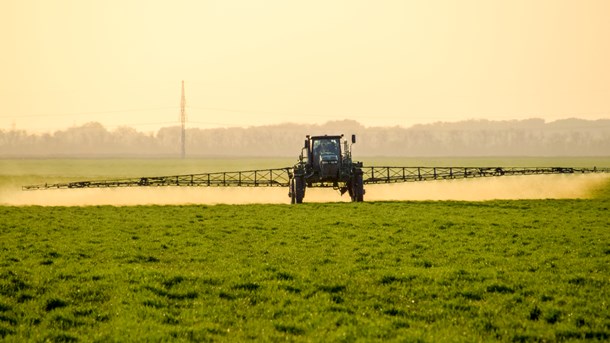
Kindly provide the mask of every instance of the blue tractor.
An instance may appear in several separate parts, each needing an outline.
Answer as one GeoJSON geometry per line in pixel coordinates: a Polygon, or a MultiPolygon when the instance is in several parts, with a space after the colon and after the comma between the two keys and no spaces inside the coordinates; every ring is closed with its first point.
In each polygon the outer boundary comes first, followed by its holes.
{"type": "Polygon", "coordinates": [[[289,195],[293,204],[302,203],[307,187],[331,187],[339,191],[343,194],[348,192],[353,202],[362,202],[364,197],[362,162],[352,161],[351,147],[356,141],[356,135],[351,135],[351,144],[343,139],[343,135],[331,136],[325,135],[323,136],[307,136],[298,162],[293,168],[290,183],[289,195]]]}

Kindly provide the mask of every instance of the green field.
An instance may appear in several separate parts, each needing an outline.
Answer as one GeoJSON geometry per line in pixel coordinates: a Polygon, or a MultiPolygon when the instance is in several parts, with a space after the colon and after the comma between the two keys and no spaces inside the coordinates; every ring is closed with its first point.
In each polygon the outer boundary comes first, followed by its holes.
{"type": "MultiPolygon", "coordinates": [[[[504,200],[478,202],[448,201],[337,203],[310,203],[297,206],[285,205],[96,206],[78,207],[2,206],[0,210],[0,340],[11,342],[142,341],[426,341],[515,341],[610,340],[610,215],[610,183],[589,199],[504,200]]],[[[50,173],[36,168],[26,179],[50,173]]],[[[90,176],[76,171],[56,177],[90,176]]],[[[11,180],[23,181],[17,173],[11,180]]]]}

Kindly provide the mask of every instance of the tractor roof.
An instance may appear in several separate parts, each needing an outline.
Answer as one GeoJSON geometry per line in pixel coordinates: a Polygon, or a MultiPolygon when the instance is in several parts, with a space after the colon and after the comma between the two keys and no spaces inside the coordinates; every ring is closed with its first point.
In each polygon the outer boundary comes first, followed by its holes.
{"type": "Polygon", "coordinates": [[[312,136],[309,138],[314,139],[340,139],[344,136],[342,135],[321,135],[319,136],[312,136]]]}

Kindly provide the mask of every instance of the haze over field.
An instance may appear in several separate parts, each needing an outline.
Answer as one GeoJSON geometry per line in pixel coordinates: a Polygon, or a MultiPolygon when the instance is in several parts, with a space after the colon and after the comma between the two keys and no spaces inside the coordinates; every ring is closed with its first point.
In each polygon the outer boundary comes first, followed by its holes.
{"type": "MultiPolygon", "coordinates": [[[[274,167],[288,167],[294,163],[294,158],[249,158],[161,159],[0,159],[0,205],[84,206],[88,205],[201,204],[225,203],[230,204],[271,203],[289,204],[290,200],[287,187],[139,187],[92,189],[56,189],[32,191],[22,191],[24,185],[63,183],[90,180],[114,180],[137,177],[185,174],[206,172],[262,169],[274,167]]],[[[365,185],[365,201],[412,200],[459,200],[476,201],[501,199],[591,198],[610,182],[609,174],[576,174],[509,176],[455,180],[443,180],[389,184],[365,185]]],[[[581,168],[609,166],[610,157],[538,157],[526,158],[494,157],[446,158],[371,158],[363,159],[365,165],[440,166],[526,166],[539,167],[565,165],[581,168]]],[[[306,192],[306,202],[327,202],[350,201],[349,196],[332,189],[308,188],[306,192]]]]}
{"type": "Polygon", "coordinates": [[[331,120],[355,119],[365,127],[401,126],[472,119],[503,120],[540,118],[548,122],[572,117],[591,120],[610,118],[610,20],[610,2],[604,0],[574,1],[565,0],[467,1],[442,0],[428,1],[359,0],[313,1],[186,0],[169,2],[131,1],[5,0],[0,2],[0,76],[0,129],[47,133],[96,121],[111,130],[125,125],[147,133],[178,123],[181,80],[185,80],[189,128],[203,128],[269,125],[285,123],[321,124],[331,120]]]}
{"type": "MultiPolygon", "coordinates": [[[[610,119],[591,121],[571,119],[545,123],[541,118],[519,121],[471,121],[417,125],[409,128],[393,127],[376,127],[368,128],[355,121],[333,121],[321,125],[287,124],[265,126],[205,129],[192,128],[186,130],[186,157],[295,157],[300,151],[306,134],[357,134],[358,143],[354,147],[354,156],[358,159],[367,156],[543,156],[608,156],[610,151],[610,119]]],[[[48,134],[33,134],[20,130],[0,131],[0,157],[153,157],[180,157],[181,129],[177,126],[163,128],[151,135],[126,127],[110,130],[97,123],[89,123],[48,134]]]]}
{"type": "MultiPolygon", "coordinates": [[[[598,174],[596,175],[553,175],[509,177],[485,179],[440,181],[416,183],[366,185],[366,201],[451,200],[481,201],[499,199],[564,199],[589,198],[593,196],[594,192],[608,184],[608,175],[598,174]]],[[[0,205],[82,206],[101,205],[113,205],[117,206],[157,204],[162,205],[197,204],[245,204],[264,203],[287,204],[290,200],[287,196],[287,188],[266,187],[252,188],[174,187],[95,189],[31,191],[25,192],[15,187],[0,187],[0,205]]],[[[306,202],[349,202],[350,198],[331,189],[312,189],[307,190],[306,202]]]]}

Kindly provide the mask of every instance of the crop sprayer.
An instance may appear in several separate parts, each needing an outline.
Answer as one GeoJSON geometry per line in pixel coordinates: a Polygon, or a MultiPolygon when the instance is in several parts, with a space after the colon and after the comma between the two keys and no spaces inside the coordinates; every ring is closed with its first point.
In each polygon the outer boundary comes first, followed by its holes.
{"type": "Polygon", "coordinates": [[[108,180],[96,180],[22,186],[22,190],[94,188],[175,186],[230,187],[288,187],[291,203],[298,204],[303,202],[307,188],[317,187],[332,188],[339,191],[342,196],[347,192],[353,202],[363,202],[365,193],[364,185],[390,183],[506,176],[515,175],[563,174],[590,173],[610,173],[610,168],[535,167],[403,167],[381,166],[364,166],[362,162],[352,160],[352,145],[356,143],[356,135],[351,135],[351,141],[343,139],[343,135],[324,135],[322,136],[307,136],[297,163],[291,167],[251,170],[132,178],[108,180]]]}

